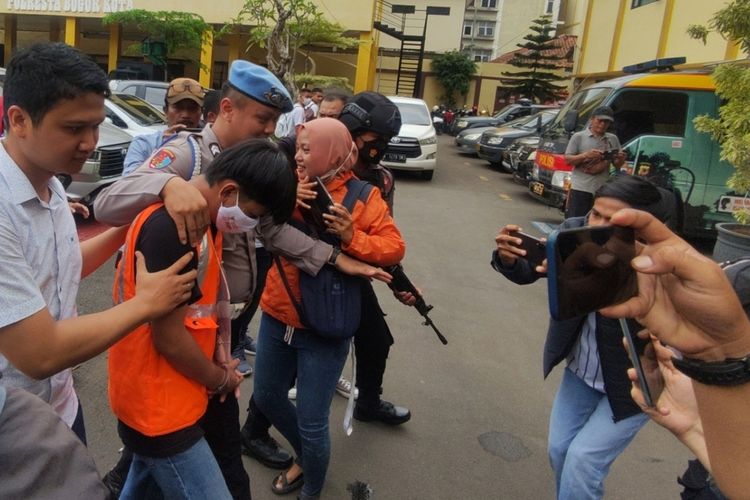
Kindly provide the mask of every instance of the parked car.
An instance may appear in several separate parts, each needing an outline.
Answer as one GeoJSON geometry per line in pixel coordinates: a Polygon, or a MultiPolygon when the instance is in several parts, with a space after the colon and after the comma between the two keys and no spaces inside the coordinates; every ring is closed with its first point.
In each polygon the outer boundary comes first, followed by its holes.
{"type": "Polygon", "coordinates": [[[57,175],[66,187],[66,193],[71,200],[78,201],[90,206],[101,189],[117,180],[122,175],[124,159],[131,141],[131,136],[114,125],[104,122],[99,126],[99,139],[96,148],[84,164],[81,171],[71,176],[65,175],[57,175]]]}
{"type": "Polygon", "coordinates": [[[513,142],[509,148],[504,151],[502,166],[512,173],[514,181],[527,186],[531,178],[534,160],[540,140],[540,135],[532,135],[532,136],[521,138],[513,142]]]}
{"type": "Polygon", "coordinates": [[[163,113],[144,100],[132,95],[120,93],[112,93],[110,97],[105,100],[106,116],[114,125],[126,132],[133,137],[138,135],[147,134],[165,129],[167,125],[166,118],[163,113]]]}
{"type": "Polygon", "coordinates": [[[461,153],[466,153],[476,155],[477,153],[477,146],[479,139],[483,133],[489,130],[493,130],[497,127],[491,126],[487,127],[483,127],[466,129],[457,134],[455,138],[455,145],[459,148],[461,153]]]}
{"type": "Polygon", "coordinates": [[[110,88],[113,92],[123,93],[137,96],[146,101],[158,109],[162,109],[164,105],[166,94],[169,86],[168,82],[153,81],[145,80],[110,80],[109,84],[110,88]]]}
{"type": "Polygon", "coordinates": [[[503,153],[514,141],[520,138],[542,133],[545,127],[553,120],[557,113],[556,109],[552,110],[547,110],[533,115],[524,117],[504,127],[494,128],[483,133],[479,139],[478,148],[478,156],[487,161],[496,168],[501,166],[503,153]]]}
{"type": "Polygon", "coordinates": [[[478,116],[462,117],[454,120],[454,125],[451,132],[455,135],[465,129],[490,126],[501,126],[509,122],[521,117],[530,115],[546,109],[554,109],[558,106],[553,106],[533,104],[527,100],[522,100],[517,103],[508,105],[492,116],[478,116]]]}
{"type": "Polygon", "coordinates": [[[381,163],[392,169],[418,171],[423,179],[432,180],[436,165],[437,147],[437,135],[435,131],[429,109],[423,100],[414,98],[396,97],[388,97],[399,108],[402,123],[399,133],[391,139],[381,163]]]}

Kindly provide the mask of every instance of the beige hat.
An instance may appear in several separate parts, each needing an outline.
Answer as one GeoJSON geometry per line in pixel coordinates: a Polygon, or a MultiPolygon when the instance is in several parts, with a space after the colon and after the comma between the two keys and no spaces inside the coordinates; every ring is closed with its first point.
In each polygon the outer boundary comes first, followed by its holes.
{"type": "Polygon", "coordinates": [[[167,91],[166,100],[168,104],[173,104],[185,99],[189,99],[195,102],[202,107],[205,95],[206,92],[198,82],[189,78],[178,78],[171,81],[167,91]]]}

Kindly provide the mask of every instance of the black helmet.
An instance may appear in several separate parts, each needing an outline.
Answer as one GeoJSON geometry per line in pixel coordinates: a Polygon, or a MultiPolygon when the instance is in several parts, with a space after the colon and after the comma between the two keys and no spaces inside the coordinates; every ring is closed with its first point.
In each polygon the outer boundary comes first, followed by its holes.
{"type": "Polygon", "coordinates": [[[346,126],[353,137],[357,136],[369,131],[375,132],[382,138],[387,141],[392,137],[398,134],[401,126],[401,118],[397,106],[386,97],[379,93],[367,91],[359,93],[353,96],[343,108],[340,119],[346,126]]]}

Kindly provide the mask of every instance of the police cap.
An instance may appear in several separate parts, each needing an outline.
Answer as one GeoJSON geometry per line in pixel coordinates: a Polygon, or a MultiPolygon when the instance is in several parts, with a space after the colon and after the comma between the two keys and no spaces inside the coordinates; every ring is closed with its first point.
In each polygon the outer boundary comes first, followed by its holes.
{"type": "Polygon", "coordinates": [[[292,110],[293,104],[290,95],[280,80],[267,69],[263,67],[244,60],[236,60],[231,63],[228,83],[235,89],[246,96],[264,105],[278,109],[285,113],[292,110]]]}

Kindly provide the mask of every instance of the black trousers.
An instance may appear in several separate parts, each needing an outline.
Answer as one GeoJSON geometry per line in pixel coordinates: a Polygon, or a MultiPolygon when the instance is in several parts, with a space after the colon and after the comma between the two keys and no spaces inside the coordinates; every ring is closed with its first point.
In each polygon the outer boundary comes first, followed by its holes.
{"type": "Polygon", "coordinates": [[[234,500],[251,500],[249,477],[242,464],[240,427],[239,422],[239,404],[234,394],[228,394],[223,404],[219,396],[215,396],[210,399],[201,426],[205,434],[205,438],[208,443],[219,466],[228,488],[234,500]]]}
{"type": "Polygon", "coordinates": [[[568,194],[567,198],[565,214],[565,218],[578,217],[585,216],[590,211],[593,206],[593,194],[591,193],[571,189],[568,194]]]}
{"type": "Polygon", "coordinates": [[[360,326],[355,335],[354,339],[357,368],[357,376],[356,385],[359,390],[358,405],[374,405],[378,404],[382,390],[383,377],[390,348],[394,341],[371,283],[367,280],[362,286],[362,306],[360,326]]]}

